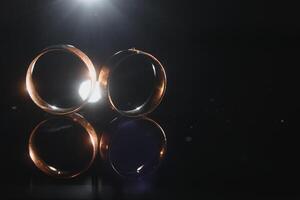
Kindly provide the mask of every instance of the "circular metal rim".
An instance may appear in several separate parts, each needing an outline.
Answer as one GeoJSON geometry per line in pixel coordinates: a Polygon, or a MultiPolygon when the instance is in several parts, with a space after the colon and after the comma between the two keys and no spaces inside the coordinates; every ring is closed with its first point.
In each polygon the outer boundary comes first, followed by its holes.
{"type": "MultiPolygon", "coordinates": [[[[108,132],[104,132],[99,140],[99,152],[102,159],[106,161],[117,174],[122,177],[127,177],[123,173],[122,174],[111,160],[110,157],[110,151],[109,153],[112,144],[114,135],[108,132]]],[[[154,120],[144,116],[140,118],[135,118],[131,120],[134,121],[141,121],[143,120],[151,123],[157,128],[160,130],[163,140],[163,144],[161,149],[160,150],[159,164],[154,167],[153,170],[154,171],[159,167],[161,163],[164,159],[167,153],[167,145],[168,147],[167,137],[164,130],[159,123],[154,120]]],[[[117,117],[110,122],[111,123],[119,119],[121,119],[117,117]]],[[[130,120],[130,119],[131,118],[127,119],[130,120]]]]}
{"type": "Polygon", "coordinates": [[[146,52],[140,50],[134,49],[130,49],[126,50],[123,50],[116,53],[111,57],[111,59],[116,56],[118,56],[124,53],[129,53],[118,62],[119,64],[124,60],[130,56],[140,54],[144,55],[150,58],[155,63],[153,71],[154,72],[155,84],[153,88],[153,91],[146,100],[146,101],[136,108],[131,110],[124,110],[118,109],[113,100],[110,93],[109,85],[110,73],[118,67],[118,65],[111,66],[109,64],[101,69],[99,77],[99,81],[102,87],[106,90],[109,102],[114,110],[115,110],[122,115],[130,117],[138,117],[146,115],[154,111],[161,102],[164,96],[166,91],[167,79],[165,70],[163,66],[157,58],[150,54],[146,52]]]}
{"type": "Polygon", "coordinates": [[[69,115],[63,116],[69,118],[74,121],[74,122],[79,124],[85,129],[91,140],[91,142],[93,146],[93,154],[91,159],[87,166],[80,171],[76,172],[77,173],[72,173],[64,171],[59,171],[60,173],[57,172],[52,169],[51,168],[45,161],[40,158],[36,152],[36,149],[33,143],[33,139],[35,135],[38,128],[49,121],[49,119],[41,122],[33,129],[30,135],[29,141],[28,145],[29,155],[31,159],[34,163],[36,167],[48,175],[53,176],[59,178],[73,178],[81,174],[87,170],[88,170],[94,161],[98,151],[98,138],[96,132],[89,122],[86,121],[81,115],[74,113],[69,115]]]}
{"type": "Polygon", "coordinates": [[[81,109],[88,101],[94,89],[96,82],[96,72],[94,66],[92,62],[87,55],[77,48],[71,45],[55,45],[49,47],[45,49],[36,56],[30,64],[27,71],[26,78],[26,87],[29,94],[34,103],[42,109],[47,112],[52,114],[63,115],[72,113],[77,111],[81,109]],[[55,51],[59,51],[60,50],[64,50],[71,53],[76,56],[80,58],[85,64],[89,72],[89,74],[91,82],[91,88],[87,97],[82,103],[77,106],[70,107],[68,108],[57,107],[48,103],[43,99],[40,96],[35,88],[32,76],[36,62],[40,57],[49,52],[55,51]]]}

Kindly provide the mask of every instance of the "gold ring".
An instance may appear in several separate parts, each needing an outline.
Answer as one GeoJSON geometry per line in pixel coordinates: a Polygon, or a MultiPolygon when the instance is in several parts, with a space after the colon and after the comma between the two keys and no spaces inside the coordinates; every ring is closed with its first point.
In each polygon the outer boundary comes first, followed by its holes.
{"type": "Polygon", "coordinates": [[[101,87],[103,91],[108,97],[108,99],[113,109],[119,113],[126,116],[133,117],[142,116],[147,114],[153,111],[161,102],[166,90],[167,80],[166,74],[163,66],[157,58],[150,54],[136,49],[129,49],[127,50],[119,51],[110,58],[107,64],[103,66],[100,72],[99,77],[99,82],[101,87]],[[154,81],[154,87],[152,93],[148,97],[145,102],[133,109],[129,110],[125,110],[118,108],[113,99],[111,95],[110,87],[110,75],[116,68],[120,67],[120,63],[132,56],[136,55],[140,55],[140,54],[145,56],[151,59],[153,63],[154,81]]]}
{"type": "Polygon", "coordinates": [[[27,71],[26,78],[26,87],[29,94],[31,98],[37,106],[38,106],[45,111],[50,113],[53,114],[61,115],[68,114],[75,112],[81,109],[88,101],[88,100],[92,93],[96,82],[96,72],[93,64],[87,55],[85,54],[80,50],[70,45],[58,45],[54,46],[51,46],[45,49],[34,58],[34,59],[30,64],[27,71]],[[51,105],[41,98],[36,89],[34,83],[32,76],[34,69],[36,63],[39,58],[45,54],[54,51],[65,51],[69,52],[78,57],[84,62],[89,72],[89,76],[91,81],[91,88],[87,97],[80,105],[67,108],[58,107],[54,105],[51,105]]]}

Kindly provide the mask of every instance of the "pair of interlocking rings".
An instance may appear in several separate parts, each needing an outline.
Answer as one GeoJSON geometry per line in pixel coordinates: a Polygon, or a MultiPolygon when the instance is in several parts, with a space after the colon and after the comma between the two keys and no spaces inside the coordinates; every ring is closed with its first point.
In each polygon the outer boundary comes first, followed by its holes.
{"type": "Polygon", "coordinates": [[[101,68],[97,82],[96,71],[92,62],[87,55],[77,48],[70,45],[57,45],[55,46],[50,46],[39,53],[30,64],[26,76],[26,88],[31,98],[35,104],[45,111],[52,114],[63,115],[73,113],[80,110],[88,101],[94,90],[96,84],[100,84],[101,91],[107,96],[111,106],[114,110],[123,115],[132,117],[145,115],[153,111],[160,103],[164,95],[166,88],[166,82],[167,82],[165,70],[160,61],[150,54],[136,49],[131,49],[120,51],[114,54],[106,65],[101,68]],[[81,104],[71,107],[59,107],[50,104],[39,95],[33,80],[33,74],[36,62],[45,54],[55,51],[66,51],[78,57],[85,65],[89,73],[88,75],[91,82],[91,86],[87,98],[84,99],[81,104]],[[111,75],[119,66],[120,68],[122,62],[135,55],[141,55],[151,60],[154,78],[154,85],[153,89],[145,102],[133,109],[127,110],[118,107],[111,95],[110,87],[111,83],[111,75]]]}
{"type": "Polygon", "coordinates": [[[119,176],[127,178],[134,178],[150,174],[156,170],[165,156],[167,145],[167,138],[161,126],[153,120],[146,117],[136,118],[129,118],[123,117],[112,120],[105,128],[100,130],[96,127],[94,127],[82,116],[75,113],[57,117],[42,121],[31,132],[28,145],[29,149],[29,155],[35,166],[44,173],[53,177],[60,178],[74,178],[88,170],[93,163],[99,151],[101,159],[107,163],[119,176]],[[81,149],[80,153],[72,151],[73,157],[76,155],[76,159],[69,159],[62,156],[63,152],[58,153],[56,152],[62,148],[69,153],[66,149],[81,149]],[[66,162],[69,161],[68,165],[75,166],[70,168],[63,165],[61,158],[66,162]],[[80,138],[80,145],[75,147],[76,141],[80,138]],[[49,156],[49,152],[55,152],[54,157],[49,156]],[[57,140],[68,141],[68,145],[63,143],[57,140]],[[78,164],[84,156],[85,162],[78,164]],[[41,147],[46,140],[48,145],[41,147]],[[126,164],[123,163],[126,156],[126,164]],[[69,128],[73,131],[68,131],[69,128]]]}
{"type": "MultiPolygon", "coordinates": [[[[85,129],[89,139],[92,150],[92,154],[90,159],[86,166],[77,171],[66,171],[50,165],[42,158],[38,151],[36,139],[40,130],[47,132],[54,130],[47,128],[49,120],[45,120],[37,125],[32,132],[29,141],[29,154],[31,159],[38,168],[45,173],[56,177],[67,178],[75,177],[88,169],[93,162],[99,145],[100,156],[105,160],[109,160],[112,167],[120,175],[125,174],[111,158],[113,157],[110,152],[113,143],[112,134],[105,134],[111,132],[120,132],[124,133],[141,131],[148,135],[150,130],[156,130],[161,142],[155,155],[158,155],[158,161],[164,157],[166,149],[166,137],[162,128],[154,121],[146,117],[142,117],[151,112],[159,105],[165,93],[166,87],[166,73],[161,63],[155,57],[148,53],[135,49],[131,49],[120,51],[114,54],[109,60],[101,69],[97,82],[96,71],[92,62],[87,55],[77,48],[70,45],[57,45],[46,48],[37,55],[30,64],[26,76],[26,85],[28,93],[35,104],[43,110],[49,113],[57,115],[65,115],[57,119],[66,119],[73,123],[78,124],[85,129]],[[69,107],[60,107],[52,105],[41,97],[33,80],[33,74],[36,63],[43,55],[55,51],[63,51],[68,52],[78,57],[85,65],[88,70],[88,74],[91,85],[88,96],[84,99],[80,105],[69,107]],[[153,71],[154,79],[153,89],[150,94],[144,102],[133,109],[126,110],[122,108],[118,107],[111,94],[111,76],[117,68],[121,67],[122,63],[126,60],[137,55],[143,56],[146,59],[151,60],[151,67],[153,71]],[[97,84],[99,84],[102,94],[106,95],[108,101],[113,109],[122,115],[129,117],[141,117],[131,120],[113,120],[109,125],[111,126],[117,123],[118,129],[102,133],[99,141],[95,130],[83,117],[76,113],[88,102],[97,84]],[[139,123],[144,124],[146,128],[134,130],[127,127],[130,124],[136,124],[137,127],[139,123]]],[[[139,166],[134,170],[139,174],[149,166],[143,165],[139,166]]],[[[58,126],[58,131],[62,128],[58,126]]],[[[62,126],[64,128],[69,126],[62,126]]]]}

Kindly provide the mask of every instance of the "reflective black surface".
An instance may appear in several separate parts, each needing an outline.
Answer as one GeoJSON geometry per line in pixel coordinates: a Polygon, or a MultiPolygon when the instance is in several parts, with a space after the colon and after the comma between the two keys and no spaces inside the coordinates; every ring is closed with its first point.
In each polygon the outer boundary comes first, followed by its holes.
{"type": "MultiPolygon", "coordinates": [[[[4,1],[0,7],[1,39],[0,59],[1,71],[1,134],[0,144],[1,160],[0,191],[1,199],[25,198],[48,199],[219,199],[235,197],[242,199],[297,199],[299,192],[299,118],[300,114],[299,75],[299,7],[294,3],[282,2],[246,1],[176,1],[102,0],[95,6],[81,5],[75,1],[52,0],[54,1],[26,0],[22,1],[4,1]],[[110,56],[117,51],[134,47],[149,52],[159,59],[165,67],[168,78],[168,88],[160,106],[148,116],[160,124],[168,139],[167,154],[155,172],[141,179],[132,179],[122,178],[100,159],[99,154],[90,168],[80,176],[70,180],[62,180],[49,177],[35,167],[28,154],[28,143],[31,131],[41,121],[52,117],[36,107],[26,93],[24,87],[26,71],[29,63],[39,51],[49,45],[66,43],[75,45],[89,55],[99,72],[100,66],[110,56]]],[[[105,126],[118,115],[110,110],[106,102],[88,105],[79,113],[98,130],[104,130],[105,126]]]]}

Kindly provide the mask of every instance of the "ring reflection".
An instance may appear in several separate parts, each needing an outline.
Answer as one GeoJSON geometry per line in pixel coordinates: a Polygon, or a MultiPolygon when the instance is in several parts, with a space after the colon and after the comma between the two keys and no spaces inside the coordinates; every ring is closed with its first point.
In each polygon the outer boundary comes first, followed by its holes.
{"type": "Polygon", "coordinates": [[[108,162],[115,172],[124,177],[140,177],[155,171],[165,156],[167,145],[167,140],[164,131],[158,123],[148,118],[140,118],[136,119],[128,118],[115,118],[103,133],[101,137],[99,146],[101,157],[108,162]]]}
{"type": "Polygon", "coordinates": [[[77,114],[70,114],[72,115],[58,117],[40,122],[33,130],[30,136],[29,143],[29,154],[31,159],[37,168],[48,175],[60,178],[72,178],[78,176],[89,168],[93,162],[97,152],[98,142],[96,133],[92,126],[81,116],[77,114]]]}

